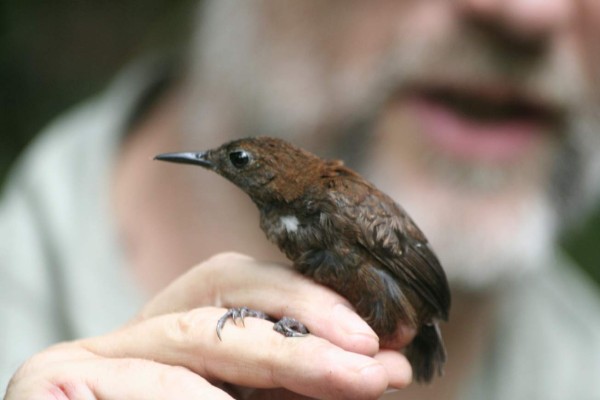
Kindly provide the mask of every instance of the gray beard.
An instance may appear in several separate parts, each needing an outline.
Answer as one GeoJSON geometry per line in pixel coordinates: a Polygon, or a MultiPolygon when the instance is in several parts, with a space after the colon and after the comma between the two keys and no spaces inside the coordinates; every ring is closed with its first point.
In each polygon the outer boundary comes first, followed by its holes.
{"type": "Polygon", "coordinates": [[[557,241],[562,232],[580,222],[597,202],[600,178],[600,139],[593,129],[597,124],[593,114],[581,115],[567,119],[568,124],[555,153],[549,183],[512,204],[502,207],[490,208],[489,213],[497,213],[503,217],[495,224],[493,219],[486,221],[472,211],[479,201],[470,197],[486,196],[517,178],[518,171],[507,175],[497,188],[491,181],[497,182],[498,171],[481,169],[462,170],[460,166],[447,162],[437,168],[446,180],[463,187],[463,193],[446,193],[447,197],[432,199],[432,195],[405,183],[406,179],[402,171],[385,172],[373,170],[370,166],[369,139],[374,129],[373,118],[360,121],[345,131],[333,153],[361,172],[403,206],[425,233],[432,244],[444,267],[452,286],[456,289],[475,291],[485,290],[492,286],[543,270],[556,262],[557,241]]]}

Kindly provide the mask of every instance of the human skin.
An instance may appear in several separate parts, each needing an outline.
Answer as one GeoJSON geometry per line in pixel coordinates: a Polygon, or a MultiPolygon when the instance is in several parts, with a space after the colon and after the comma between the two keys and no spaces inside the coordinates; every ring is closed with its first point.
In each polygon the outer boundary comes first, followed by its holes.
{"type": "MultiPolygon", "coordinates": [[[[391,351],[378,351],[377,335],[350,309],[349,304],[340,296],[301,277],[280,265],[258,262],[246,256],[230,253],[219,255],[191,269],[153,298],[129,324],[116,331],[102,336],[56,345],[30,359],[14,376],[7,394],[6,399],[114,399],[133,398],[156,399],[180,398],[193,399],[231,398],[225,391],[235,391],[234,387],[223,388],[221,383],[264,388],[286,388],[303,395],[320,398],[376,398],[390,385],[402,388],[410,382],[410,367],[407,361],[391,351]],[[275,316],[287,313],[297,315],[313,327],[314,334],[299,340],[287,339],[272,330],[272,323],[259,319],[247,318],[244,327],[227,326],[222,333],[222,342],[215,335],[216,322],[226,310],[214,304],[242,303],[265,310],[275,316]],[[283,296],[289,300],[285,305],[276,300],[283,296]]],[[[258,393],[251,398],[263,398],[258,393]]]]}
{"type": "MultiPolygon", "coordinates": [[[[283,2],[265,2],[271,17],[264,28],[282,32],[261,48],[273,61],[266,73],[222,75],[229,71],[215,61],[216,78],[210,74],[192,78],[195,94],[177,89],[129,137],[115,171],[115,209],[128,244],[130,267],[140,286],[155,294],[180,275],[185,275],[150,302],[141,315],[122,329],[104,336],[59,345],[35,356],[17,373],[6,398],[50,398],[61,382],[82,392],[61,398],[122,398],[134,392],[159,398],[182,397],[180,387],[215,397],[222,380],[248,387],[284,387],[310,396],[328,398],[375,398],[387,385],[406,386],[411,373],[399,352],[377,351],[376,340],[369,339],[371,332],[351,313],[339,320],[326,321],[342,298],[292,274],[272,277],[270,263],[252,262],[229,255],[226,268],[207,268],[214,278],[259,277],[267,280],[220,289],[222,297],[213,296],[216,286],[198,286],[193,274],[212,264],[213,260],[185,274],[189,267],[219,251],[235,249],[262,259],[278,258],[259,231],[254,206],[230,186],[210,174],[147,164],[152,155],[205,141],[198,149],[221,143],[232,134],[268,133],[271,125],[299,144],[330,151],[340,142],[337,136],[369,102],[380,104],[369,134],[367,160],[358,160],[376,183],[404,205],[426,232],[456,282],[470,289],[456,294],[450,324],[443,328],[450,355],[445,377],[424,393],[411,386],[410,396],[450,398],[458,391],[470,362],[477,358],[490,329],[485,306],[492,300],[485,289],[495,278],[515,273],[493,262],[510,251],[521,252],[522,237],[532,235],[515,228],[532,226],[544,233],[538,246],[528,250],[532,266],[553,244],[558,229],[555,200],[548,191],[554,166],[573,120],[592,121],[587,110],[593,106],[598,54],[593,34],[600,19],[598,2],[559,0],[410,0],[366,2],[330,1],[295,2],[289,11],[277,7],[283,2]],[[439,120],[447,113],[415,101],[415,93],[391,76],[395,95],[371,89],[379,84],[363,77],[378,77],[379,60],[386,59],[389,43],[396,43],[404,71],[419,54],[435,54],[437,62],[420,64],[407,82],[458,82],[460,93],[471,90],[484,102],[505,95],[497,91],[500,84],[534,93],[546,106],[560,108],[561,122],[533,118],[520,133],[534,145],[510,147],[501,154],[483,144],[462,148],[437,136],[437,126],[423,126],[425,120],[439,120]],[[249,319],[245,328],[226,325],[223,344],[215,342],[214,323],[226,307],[247,305],[277,316],[284,313],[305,322],[314,334],[303,342],[274,337],[268,323],[249,319]],[[191,321],[193,339],[163,347],[168,332],[180,321],[191,321]],[[318,26],[297,25],[295,15],[338,15],[343,11],[338,29],[330,29],[327,18],[321,18],[318,26]],[[258,104],[256,117],[266,123],[257,127],[242,118],[240,108],[249,98],[258,104]],[[500,171],[504,184],[480,187],[466,171],[481,171],[487,178],[500,171]],[[306,29],[324,40],[315,41],[335,51],[295,52],[315,43],[301,40],[306,29]],[[497,245],[477,259],[471,250],[480,236],[497,245]],[[306,54],[331,54],[314,60],[323,77],[301,67],[306,54]],[[543,210],[535,223],[525,222],[514,211],[531,209],[543,210]],[[312,358],[316,350],[325,348],[333,354],[329,362],[312,358]],[[269,376],[251,375],[241,365],[262,366],[269,376]],[[355,380],[357,370],[366,365],[373,365],[372,376],[355,380]],[[518,60],[504,69],[491,62],[495,58],[518,60]],[[423,154],[434,154],[441,164],[425,163],[423,154]],[[450,239],[460,238],[467,250],[461,253],[450,239]],[[491,265],[488,270],[457,269],[461,266],[491,265]],[[195,288],[189,291],[169,290],[180,284],[195,288]],[[211,120],[195,121],[189,115],[196,113],[211,120]],[[455,219],[447,219],[447,208],[456,209],[455,219]],[[345,336],[347,324],[359,335],[345,336]],[[343,77],[336,89],[327,83],[343,77]],[[197,363],[210,353],[212,363],[197,363]],[[200,190],[191,195],[194,187],[211,189],[211,193],[200,190]],[[466,88],[473,77],[478,77],[473,88],[466,88]],[[287,101],[298,101],[293,107],[284,107],[287,101]],[[448,226],[453,226],[452,236],[444,233],[448,226]],[[208,369],[219,361],[221,369],[208,369]],[[452,354],[461,354],[459,365],[452,354]],[[239,86],[245,89],[237,101],[239,86]],[[280,121],[269,124],[275,114],[280,121]],[[401,55],[414,54],[408,61],[401,55]],[[280,287],[289,287],[282,296],[280,287]]],[[[495,116],[493,124],[475,124],[474,135],[502,127],[501,118],[495,116]]],[[[589,172],[592,146],[583,147],[585,173],[589,172]]],[[[470,116],[450,115],[455,126],[468,125],[470,116]]],[[[251,56],[239,68],[253,66],[251,56]]],[[[587,185],[584,198],[593,190],[587,185]]]]}

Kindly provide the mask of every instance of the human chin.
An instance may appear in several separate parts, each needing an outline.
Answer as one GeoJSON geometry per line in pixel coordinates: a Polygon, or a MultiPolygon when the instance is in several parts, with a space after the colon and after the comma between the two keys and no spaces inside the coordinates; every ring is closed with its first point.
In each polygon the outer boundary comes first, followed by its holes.
{"type": "Polygon", "coordinates": [[[557,224],[557,218],[553,205],[542,192],[509,196],[496,200],[470,193],[460,192],[447,187],[436,186],[427,176],[407,178],[422,180],[422,184],[407,187],[392,195],[399,199],[428,236],[446,271],[451,284],[456,288],[471,290],[481,290],[504,281],[515,279],[524,274],[536,271],[548,264],[554,242],[557,224]]]}
{"type": "Polygon", "coordinates": [[[428,237],[446,270],[452,285],[470,290],[480,290],[504,280],[511,279],[543,267],[552,251],[557,229],[556,207],[549,190],[554,165],[561,140],[549,127],[531,123],[514,124],[520,131],[514,132],[506,121],[483,127],[489,131],[477,131],[477,124],[471,125],[471,132],[446,132],[449,123],[431,126],[424,118],[457,118],[456,124],[467,123],[466,118],[454,115],[432,116],[434,112],[455,113],[449,106],[443,110],[416,110],[422,100],[407,96],[389,104],[384,111],[373,138],[372,152],[369,157],[368,175],[378,185],[404,206],[428,237]],[[486,135],[480,142],[468,143],[469,135],[486,135]],[[449,134],[450,138],[431,138],[439,134],[449,134]],[[440,131],[425,133],[427,129],[440,131]]]}

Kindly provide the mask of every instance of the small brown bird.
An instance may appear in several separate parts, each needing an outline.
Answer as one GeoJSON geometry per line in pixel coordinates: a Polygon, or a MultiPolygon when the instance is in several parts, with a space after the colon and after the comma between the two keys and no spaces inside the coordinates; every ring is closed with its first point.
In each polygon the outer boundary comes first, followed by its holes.
{"type": "MultiPolygon", "coordinates": [[[[417,329],[416,338],[404,349],[417,381],[429,382],[435,374],[442,374],[446,354],[437,320],[447,320],[450,306],[450,293],[445,273],[423,234],[403,209],[389,197],[340,161],[327,161],[282,140],[266,137],[238,139],[210,151],[160,154],[155,159],[198,165],[216,172],[229,180],[248,194],[260,210],[260,226],[270,240],[278,245],[299,272],[335,290],[347,299],[379,336],[382,344],[392,340],[400,324],[417,329]]],[[[295,336],[306,332],[302,324],[288,318],[277,323],[275,329],[288,336],[295,336]]],[[[227,319],[247,316],[266,317],[264,313],[241,308],[230,310],[218,323],[217,334],[227,319]]]]}

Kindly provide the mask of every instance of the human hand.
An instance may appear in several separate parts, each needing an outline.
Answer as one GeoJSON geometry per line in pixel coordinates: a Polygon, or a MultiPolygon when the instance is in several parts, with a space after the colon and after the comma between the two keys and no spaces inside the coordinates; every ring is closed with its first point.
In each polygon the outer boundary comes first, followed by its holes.
{"type": "MultiPolygon", "coordinates": [[[[137,317],[119,330],[102,336],[59,344],[35,355],[19,369],[9,384],[6,400],[27,399],[111,399],[134,398],[153,399],[184,398],[189,399],[247,397],[254,399],[269,398],[300,398],[295,393],[305,396],[321,398],[377,398],[388,386],[402,388],[410,383],[411,370],[407,360],[400,353],[390,350],[379,350],[377,337],[364,321],[349,309],[348,302],[335,293],[281,266],[257,261],[237,254],[222,254],[195,267],[175,281],[146,305],[137,317]],[[242,305],[261,310],[274,317],[291,316],[303,322],[313,334],[300,338],[287,338],[272,330],[272,322],[248,317],[243,328],[228,321],[222,332],[222,342],[217,337],[215,331],[216,323],[229,307],[242,305]]],[[[411,340],[409,335],[398,342],[411,340]]]]}

